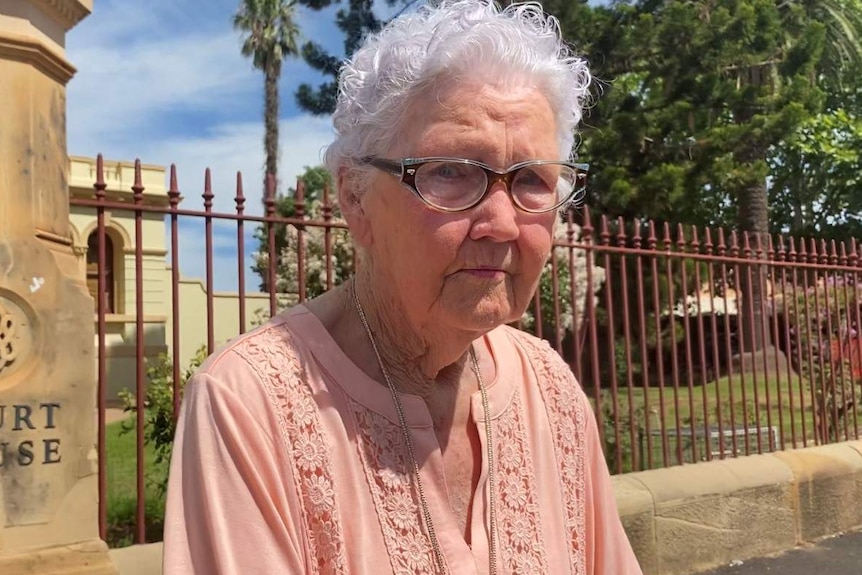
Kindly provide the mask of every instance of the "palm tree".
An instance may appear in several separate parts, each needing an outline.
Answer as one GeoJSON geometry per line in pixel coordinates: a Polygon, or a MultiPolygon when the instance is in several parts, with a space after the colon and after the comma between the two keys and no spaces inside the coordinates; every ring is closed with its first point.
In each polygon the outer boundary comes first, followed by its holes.
{"type": "MultiPolygon", "coordinates": [[[[769,72],[754,74],[752,69],[745,75],[750,81],[771,83],[778,91],[784,82],[777,76],[780,65],[792,56],[792,43],[799,41],[799,33],[815,21],[823,26],[822,50],[819,59],[813,68],[812,82],[840,87],[845,83],[847,69],[862,64],[862,0],[775,0],[784,30],[787,36],[785,44],[772,59],[769,72]]],[[[768,206],[768,191],[764,180],[751,182],[740,191],[738,209],[739,224],[742,229],[762,238],[767,238],[769,233],[768,206]]],[[[753,321],[743,321],[744,325],[760,326],[765,320],[762,304],[765,287],[761,281],[754,281],[747,291],[754,308],[747,311],[753,315],[753,321]]],[[[764,344],[763,331],[756,328],[748,335],[748,348],[758,351],[764,344]]],[[[754,157],[765,156],[765,148],[758,149],[747,150],[754,157]]],[[[744,123],[749,119],[744,114],[736,121],[744,123]]],[[[760,273],[755,273],[754,278],[760,277],[760,273]]]]}
{"type": "Polygon", "coordinates": [[[859,68],[862,64],[862,0],[776,0],[783,18],[788,24],[795,19],[801,18],[822,23],[825,28],[824,50],[818,67],[823,79],[828,82],[833,82],[837,85],[842,85],[846,79],[845,71],[850,67],[859,68]]]}
{"type": "Polygon", "coordinates": [[[265,173],[277,178],[279,134],[278,124],[279,118],[279,84],[284,58],[298,55],[298,28],[294,20],[296,0],[242,0],[238,10],[233,19],[234,28],[242,32],[244,37],[241,52],[243,56],[252,58],[253,66],[264,72],[265,102],[264,111],[265,133],[264,145],[265,155],[265,173]]]}

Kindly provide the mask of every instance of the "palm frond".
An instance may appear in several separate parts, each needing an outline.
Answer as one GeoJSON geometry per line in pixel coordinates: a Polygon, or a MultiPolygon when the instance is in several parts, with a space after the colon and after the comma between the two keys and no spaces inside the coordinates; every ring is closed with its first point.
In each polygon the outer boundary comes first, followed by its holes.
{"type": "Polygon", "coordinates": [[[243,39],[241,53],[246,57],[251,57],[254,67],[265,71],[270,67],[280,67],[285,58],[299,55],[298,39],[299,29],[295,22],[296,0],[243,0],[233,18],[234,28],[241,32],[243,39]]]}
{"type": "Polygon", "coordinates": [[[826,33],[825,44],[821,64],[821,72],[836,80],[846,68],[862,66],[862,0],[781,0],[778,5],[785,17],[789,18],[801,16],[806,21],[823,23],[826,33]]]}

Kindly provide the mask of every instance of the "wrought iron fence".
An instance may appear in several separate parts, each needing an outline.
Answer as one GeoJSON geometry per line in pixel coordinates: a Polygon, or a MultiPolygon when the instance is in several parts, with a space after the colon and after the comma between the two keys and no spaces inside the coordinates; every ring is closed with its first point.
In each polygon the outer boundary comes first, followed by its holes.
{"type": "MultiPolygon", "coordinates": [[[[859,438],[859,395],[862,378],[862,340],[860,315],[862,259],[856,241],[840,244],[786,237],[767,237],[647,221],[610,220],[584,210],[566,213],[532,306],[517,325],[549,341],[567,361],[592,401],[610,469],[614,474],[859,438]]],[[[252,327],[247,314],[247,226],[259,227],[258,265],[270,315],[321,290],[330,289],[349,274],[354,254],[343,242],[346,232],[327,189],[312,207],[306,201],[302,182],[298,183],[291,216],[278,215],[274,180],[266,179],[262,216],[247,215],[241,177],[237,175],[233,212],[214,212],[210,172],[205,173],[202,209],[182,208],[175,166],[171,166],[166,206],[147,203],[137,163],[130,201],[108,200],[100,155],[91,198],[72,198],[72,205],[94,210],[97,222],[94,258],[98,266],[96,323],[98,336],[100,525],[103,539],[107,532],[106,409],[108,405],[106,319],[108,315],[106,241],[106,217],[122,212],[133,215],[134,301],[134,403],[139,406],[147,403],[143,294],[144,216],[153,213],[166,220],[170,244],[170,382],[181,382],[180,253],[180,219],[204,222],[206,318],[205,350],[210,354],[217,344],[214,327],[214,277],[233,272],[213,269],[213,222],[235,225],[237,335],[252,327]]],[[[136,471],[135,543],[147,540],[145,412],[137,409],[134,421],[136,471]]],[[[181,401],[181,386],[171,388],[174,415],[181,401]]]]}

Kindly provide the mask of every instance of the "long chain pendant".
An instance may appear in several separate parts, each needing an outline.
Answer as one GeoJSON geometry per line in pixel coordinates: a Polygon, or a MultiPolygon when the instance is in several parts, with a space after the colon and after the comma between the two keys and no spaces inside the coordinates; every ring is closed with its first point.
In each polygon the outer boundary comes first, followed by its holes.
{"type": "MultiPolygon", "coordinates": [[[[374,351],[397,412],[403,437],[411,462],[411,469],[419,499],[428,538],[434,554],[439,574],[446,575],[445,561],[439,544],[422,483],[418,461],[416,457],[411,433],[405,417],[400,397],[384,364],[377,343],[357,294],[354,275],[349,289],[356,309],[374,351]]],[[[469,352],[473,370],[477,378],[482,398],[487,449],[490,517],[489,542],[489,575],[497,575],[496,520],[495,482],[492,428],[488,395],[474,348],[471,345],[469,352]]]]}

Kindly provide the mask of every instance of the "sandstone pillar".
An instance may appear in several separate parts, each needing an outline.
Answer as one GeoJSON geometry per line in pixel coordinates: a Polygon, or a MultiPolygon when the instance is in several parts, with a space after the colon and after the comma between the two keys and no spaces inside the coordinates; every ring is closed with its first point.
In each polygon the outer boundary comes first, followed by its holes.
{"type": "Polygon", "coordinates": [[[65,89],[75,70],[65,59],[65,34],[92,10],[94,0],[0,0],[0,574],[101,574],[116,573],[97,531],[96,391],[93,305],[73,254],[69,233],[65,89]]]}

